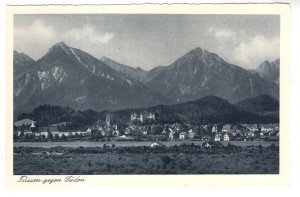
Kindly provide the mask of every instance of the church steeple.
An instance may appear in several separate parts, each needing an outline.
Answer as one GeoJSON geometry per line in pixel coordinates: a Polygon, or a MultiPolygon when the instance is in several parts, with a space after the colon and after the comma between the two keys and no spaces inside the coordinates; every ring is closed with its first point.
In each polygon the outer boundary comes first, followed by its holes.
{"type": "Polygon", "coordinates": [[[108,112],[106,115],[106,126],[110,127],[110,116],[108,112]]]}

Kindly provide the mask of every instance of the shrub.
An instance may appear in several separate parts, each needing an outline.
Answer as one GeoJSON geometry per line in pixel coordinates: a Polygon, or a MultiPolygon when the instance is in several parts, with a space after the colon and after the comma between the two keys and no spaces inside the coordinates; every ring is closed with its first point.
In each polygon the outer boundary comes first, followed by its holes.
{"type": "Polygon", "coordinates": [[[166,167],[172,160],[169,156],[165,155],[164,154],[161,158],[161,159],[163,163],[163,168],[166,169],[166,167]]]}

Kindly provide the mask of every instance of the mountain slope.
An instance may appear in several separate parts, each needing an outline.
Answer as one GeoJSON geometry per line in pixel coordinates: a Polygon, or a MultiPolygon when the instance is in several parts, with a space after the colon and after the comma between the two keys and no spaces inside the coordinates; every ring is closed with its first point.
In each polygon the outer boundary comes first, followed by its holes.
{"type": "Polygon", "coordinates": [[[225,123],[265,123],[278,122],[278,117],[271,115],[272,116],[255,114],[251,112],[246,112],[238,108],[224,99],[214,96],[208,96],[192,101],[177,104],[169,105],[160,105],[147,108],[130,109],[122,110],[111,112],[115,119],[121,122],[126,122],[130,119],[130,114],[134,112],[138,114],[145,112],[151,112],[156,114],[156,122],[163,124],[168,123],[173,123],[177,122],[195,124],[225,123]]]}
{"type": "Polygon", "coordinates": [[[147,83],[152,80],[167,68],[166,66],[158,66],[156,67],[152,68],[154,69],[149,70],[146,77],[144,81],[144,83],[147,83]]]}
{"type": "Polygon", "coordinates": [[[146,71],[140,68],[141,67],[135,68],[134,68],[130,66],[119,63],[107,57],[104,56],[100,58],[100,62],[101,61],[108,65],[113,69],[116,71],[129,77],[144,83],[148,83],[147,82],[152,80],[164,70],[167,68],[164,66],[159,66],[155,67],[149,71],[146,71]]]}
{"type": "Polygon", "coordinates": [[[87,109],[89,108],[97,110],[114,110],[118,109],[151,106],[158,104],[168,102],[163,96],[152,89],[148,88],[138,81],[120,74],[101,61],[86,53],[78,49],[72,48],[61,42],[50,48],[47,54],[40,59],[20,77],[14,80],[14,110],[23,111],[31,110],[35,107],[44,104],[67,106],[77,109],[87,109]]]}
{"type": "Polygon", "coordinates": [[[273,96],[274,98],[278,98],[279,92],[278,84],[265,80],[255,73],[252,73],[240,67],[228,63],[215,54],[198,48],[196,48],[178,59],[172,64],[163,69],[159,74],[145,84],[162,93],[170,99],[176,102],[182,102],[192,100],[210,95],[214,95],[228,100],[231,102],[235,102],[243,99],[258,96],[256,95],[267,94],[273,96]]]}
{"type": "Polygon", "coordinates": [[[272,62],[268,61],[267,60],[260,64],[258,68],[255,70],[261,77],[274,82],[279,83],[279,67],[280,61],[281,60],[277,59],[276,60],[272,62]]]}
{"type": "Polygon", "coordinates": [[[279,111],[279,101],[267,95],[261,95],[254,98],[251,98],[245,99],[234,104],[237,106],[237,107],[245,111],[254,112],[274,112],[279,111]]]}
{"type": "Polygon", "coordinates": [[[13,53],[13,63],[14,69],[13,67],[14,73],[14,77],[17,77],[31,67],[35,62],[32,58],[27,55],[23,53],[18,53],[18,52],[14,50],[13,53]]]}
{"type": "Polygon", "coordinates": [[[272,122],[277,120],[272,117],[265,117],[257,115],[247,112],[245,112],[237,108],[226,100],[215,96],[207,96],[200,99],[183,103],[177,104],[170,106],[171,110],[184,122],[187,122],[195,124],[200,123],[240,123],[244,122],[250,123],[267,122],[272,122]]]}
{"type": "Polygon", "coordinates": [[[113,69],[120,73],[125,75],[129,77],[139,81],[143,81],[146,77],[147,76],[147,72],[140,68],[135,68],[122,64],[119,63],[111,59],[104,56],[100,58],[100,62],[101,61],[108,65],[113,69]]]}

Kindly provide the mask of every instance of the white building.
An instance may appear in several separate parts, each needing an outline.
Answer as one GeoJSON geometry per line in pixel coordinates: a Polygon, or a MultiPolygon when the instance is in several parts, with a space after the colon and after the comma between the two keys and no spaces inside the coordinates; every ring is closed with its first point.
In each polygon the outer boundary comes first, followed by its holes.
{"type": "Polygon", "coordinates": [[[65,133],[69,133],[69,134],[69,135],[73,135],[73,136],[77,134],[78,135],[83,135],[84,136],[88,134],[91,134],[91,128],[89,131],[89,129],[86,131],[75,131],[70,133],[69,132],[65,132],[65,133]]]}
{"type": "Polygon", "coordinates": [[[53,136],[53,137],[58,136],[60,138],[64,135],[66,137],[70,136],[72,133],[73,132],[66,132],[54,131],[56,132],[51,132],[53,136]]]}
{"type": "Polygon", "coordinates": [[[186,133],[184,132],[180,132],[179,135],[179,139],[182,140],[186,139],[186,133]]]}
{"type": "Polygon", "coordinates": [[[228,133],[225,133],[223,136],[223,141],[230,141],[230,137],[228,133]]]}
{"type": "Polygon", "coordinates": [[[221,134],[216,134],[214,138],[214,141],[221,141],[221,134]]]}
{"type": "Polygon", "coordinates": [[[218,128],[217,125],[213,125],[212,129],[212,133],[217,133],[218,132],[218,128]]]}
{"type": "Polygon", "coordinates": [[[142,133],[144,136],[147,136],[148,133],[147,130],[143,130],[142,133]]]}

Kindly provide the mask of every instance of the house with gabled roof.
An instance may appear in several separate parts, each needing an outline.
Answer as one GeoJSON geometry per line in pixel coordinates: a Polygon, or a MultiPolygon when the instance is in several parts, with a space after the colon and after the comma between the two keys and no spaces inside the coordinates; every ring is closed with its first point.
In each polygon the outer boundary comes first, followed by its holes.
{"type": "Polygon", "coordinates": [[[187,137],[187,133],[185,132],[180,132],[179,135],[179,139],[181,140],[185,140],[187,137]]]}
{"type": "Polygon", "coordinates": [[[258,124],[243,124],[243,126],[247,128],[250,132],[255,132],[259,131],[260,128],[259,128],[258,124]]]}
{"type": "Polygon", "coordinates": [[[224,134],[223,132],[222,139],[224,141],[230,141],[232,138],[233,137],[230,133],[226,132],[224,134]]]}
{"type": "Polygon", "coordinates": [[[213,139],[215,140],[213,141],[221,141],[221,139],[222,135],[219,133],[217,133],[215,134],[213,139]]]}

